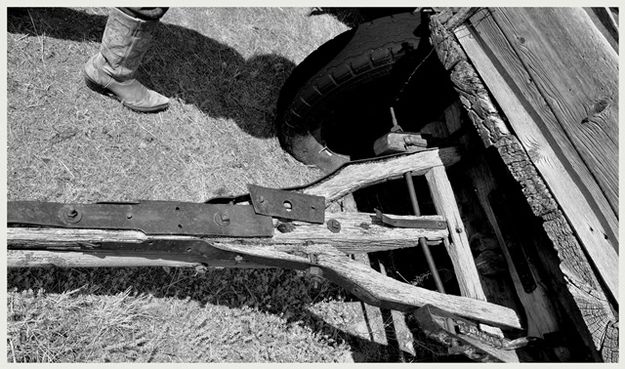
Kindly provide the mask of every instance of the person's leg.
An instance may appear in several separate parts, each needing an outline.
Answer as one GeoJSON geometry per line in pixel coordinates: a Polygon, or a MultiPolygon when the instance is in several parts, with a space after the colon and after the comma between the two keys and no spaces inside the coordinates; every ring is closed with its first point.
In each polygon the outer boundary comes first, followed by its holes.
{"type": "Polygon", "coordinates": [[[160,111],[167,108],[170,100],[154,91],[148,89],[134,78],[135,73],[151,44],[153,31],[158,21],[165,13],[168,8],[121,8],[111,10],[107,22],[103,36],[100,51],[85,64],[84,75],[87,85],[93,90],[116,97],[127,107],[135,111],[148,112],[160,111]]]}
{"type": "Polygon", "coordinates": [[[120,7],[119,10],[132,17],[147,21],[157,21],[161,19],[164,15],[167,12],[168,8],[162,8],[157,7],[153,8],[147,8],[143,7],[139,8],[135,7],[120,7]]]}

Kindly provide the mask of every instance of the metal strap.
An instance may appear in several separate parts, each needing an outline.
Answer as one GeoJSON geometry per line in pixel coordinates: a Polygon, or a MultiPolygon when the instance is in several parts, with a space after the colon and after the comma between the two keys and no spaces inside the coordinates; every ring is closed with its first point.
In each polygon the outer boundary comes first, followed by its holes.
{"type": "Polygon", "coordinates": [[[292,220],[304,221],[314,223],[323,224],[325,215],[325,197],[321,196],[308,195],[292,191],[288,191],[263,187],[255,185],[249,184],[248,187],[252,203],[256,212],[260,214],[292,220]]]}
{"type": "Polygon", "coordinates": [[[230,205],[167,201],[146,201],[126,203],[66,204],[62,203],[27,201],[8,202],[7,212],[8,224],[17,224],[72,228],[96,229],[136,230],[153,235],[184,235],[207,236],[252,237],[273,237],[273,222],[271,217],[256,214],[252,206],[246,205],[230,205]]]}

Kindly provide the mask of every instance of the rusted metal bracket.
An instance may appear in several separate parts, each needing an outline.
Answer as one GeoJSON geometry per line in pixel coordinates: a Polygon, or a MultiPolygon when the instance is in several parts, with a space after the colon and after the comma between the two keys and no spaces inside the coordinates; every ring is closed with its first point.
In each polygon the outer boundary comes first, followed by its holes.
{"type": "Polygon", "coordinates": [[[396,153],[416,152],[426,150],[428,146],[427,137],[418,133],[400,132],[390,132],[381,137],[374,142],[374,153],[377,155],[386,155],[396,153]]]}
{"type": "Polygon", "coordinates": [[[321,196],[308,195],[296,192],[262,187],[257,185],[248,184],[248,189],[250,194],[251,202],[255,210],[258,214],[292,220],[303,221],[320,224],[324,223],[325,217],[325,198],[321,196]]]}
{"type": "Polygon", "coordinates": [[[436,215],[432,216],[403,216],[384,214],[376,208],[375,210],[377,218],[384,224],[395,227],[404,228],[412,228],[435,229],[447,229],[448,225],[444,217],[436,215]]]}
{"type": "Polygon", "coordinates": [[[138,230],[150,235],[179,235],[249,237],[273,237],[273,222],[271,217],[257,214],[251,205],[230,205],[167,201],[147,201],[123,203],[67,204],[62,203],[27,201],[8,202],[7,210],[8,224],[17,224],[71,228],[114,229],[119,230],[138,230]]]}
{"type": "Polygon", "coordinates": [[[445,346],[450,355],[462,354],[472,360],[483,362],[513,362],[518,361],[514,350],[524,346],[534,341],[530,336],[514,340],[510,340],[481,330],[477,323],[454,315],[431,305],[425,305],[414,312],[410,317],[423,333],[428,338],[441,345],[445,346]]]}

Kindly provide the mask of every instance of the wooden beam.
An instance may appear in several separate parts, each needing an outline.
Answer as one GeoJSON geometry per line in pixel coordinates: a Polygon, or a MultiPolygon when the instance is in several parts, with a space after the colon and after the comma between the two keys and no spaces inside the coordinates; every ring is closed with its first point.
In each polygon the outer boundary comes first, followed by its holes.
{"type": "Polygon", "coordinates": [[[458,210],[455,197],[447,176],[443,167],[435,167],[426,173],[426,177],[437,213],[445,218],[447,222],[450,235],[451,243],[445,242],[446,248],[454,267],[454,271],[461,291],[461,295],[485,301],[486,297],[483,291],[463,223],[458,210]]]}
{"type": "MultiPolygon", "coordinates": [[[[527,151],[530,159],[542,175],[554,196],[566,215],[596,267],[598,272],[608,287],[610,293],[618,300],[618,257],[616,240],[609,238],[610,231],[606,230],[595,212],[561,160],[537,124],[532,111],[528,111],[528,105],[524,100],[524,95],[517,92],[504,77],[491,58],[477,41],[476,37],[467,27],[461,26],[455,31],[458,38],[472,61],[476,65],[490,90],[497,99],[501,107],[518,137],[527,151]]],[[[486,16],[481,22],[488,22],[486,16]]]]}
{"type": "Polygon", "coordinates": [[[570,140],[608,199],[614,212],[618,212],[618,55],[583,8],[531,8],[497,8],[492,11],[493,19],[514,50],[546,102],[548,107],[555,115],[559,124],[555,129],[548,128],[550,132],[563,131],[570,140]]]}
{"type": "Polygon", "coordinates": [[[404,173],[412,172],[416,175],[422,175],[430,169],[439,166],[449,166],[459,161],[460,157],[457,148],[430,149],[412,154],[390,157],[383,157],[359,163],[350,164],[329,176],[302,189],[303,193],[312,195],[325,196],[328,205],[333,201],[362,188],[394,179],[402,177],[404,173]]]}
{"type": "Polygon", "coordinates": [[[214,243],[214,247],[241,255],[255,263],[300,269],[312,267],[313,274],[320,275],[339,284],[365,302],[375,306],[402,311],[409,311],[427,304],[431,304],[454,314],[499,327],[520,329],[521,325],[514,310],[497,305],[471,298],[443,294],[404,283],[376,272],[371,268],[351,259],[337,250],[328,245],[298,246],[285,253],[281,247],[254,247],[232,244],[214,243]]]}
{"type": "MultiPolygon", "coordinates": [[[[493,62],[492,66],[505,80],[515,94],[532,120],[531,124],[535,126],[525,131],[516,132],[519,127],[514,129],[517,134],[536,140],[536,136],[545,136],[543,140],[535,142],[535,146],[525,146],[528,152],[536,151],[537,160],[552,161],[557,160],[562,162],[565,169],[570,172],[571,178],[587,198],[597,217],[603,224],[610,239],[618,241],[618,209],[614,208],[616,203],[611,204],[593,174],[591,166],[580,154],[579,145],[570,139],[570,135],[563,126],[561,119],[554,112],[537,84],[532,82],[534,77],[529,68],[520,58],[517,50],[520,46],[510,44],[495,20],[488,12],[482,11],[472,19],[473,28],[467,28],[475,40],[493,62]],[[550,146],[555,156],[541,158],[539,154],[551,154],[542,152],[540,148],[546,144],[550,146]]],[[[519,114],[513,111],[514,107],[506,106],[513,101],[507,101],[502,107],[506,114],[519,114]]],[[[491,89],[497,99],[505,98],[500,91],[491,89]]],[[[490,72],[480,71],[489,86],[487,76],[490,72]]],[[[480,63],[476,60],[475,62],[479,69],[484,68],[487,64],[480,63]]],[[[605,160],[614,161],[615,157],[606,157],[605,160]]],[[[472,42],[470,38],[465,41],[463,36],[460,41],[472,42]]],[[[457,28],[457,34],[463,28],[457,28]]],[[[559,78],[554,75],[548,78],[559,78]]],[[[465,46],[473,50],[472,46],[465,46]]],[[[528,142],[522,139],[523,144],[528,142]]],[[[582,117],[580,121],[586,118],[582,117]]]]}
{"type": "Polygon", "coordinates": [[[171,258],[171,253],[158,252],[150,253],[110,252],[112,251],[100,252],[93,251],[89,252],[32,250],[7,250],[7,265],[11,268],[45,267],[52,266],[64,268],[90,267],[155,267],[159,266],[172,267],[186,267],[195,268],[199,267],[220,268],[267,268],[266,266],[247,263],[239,265],[230,255],[222,259],[203,259],[199,261],[196,255],[180,256],[175,260],[171,258]]]}
{"type": "MultiPolygon", "coordinates": [[[[490,202],[488,196],[495,187],[492,176],[486,166],[483,164],[478,166],[471,171],[470,175],[474,180],[475,188],[479,201],[494,232],[501,251],[505,259],[509,274],[513,282],[516,293],[525,311],[525,316],[527,323],[527,332],[528,336],[537,337],[543,337],[547,334],[559,331],[559,325],[553,305],[542,283],[536,283],[535,289],[530,292],[525,291],[518,271],[513,260],[509,250],[510,247],[523,247],[520,243],[512,246],[506,240],[500,226],[500,221],[496,215],[490,202]]],[[[538,275],[532,266],[528,265],[529,271],[536,280],[538,275]]],[[[506,219],[510,222],[514,222],[514,219],[506,219]]]]}
{"type": "MultiPolygon", "coordinates": [[[[497,186],[494,176],[486,163],[486,158],[480,154],[477,159],[471,161],[470,165],[465,165],[466,173],[470,179],[473,190],[490,226],[496,238],[500,250],[506,262],[506,271],[511,278],[514,292],[521,304],[525,314],[527,334],[534,337],[543,337],[548,333],[558,332],[559,326],[555,311],[542,283],[537,283],[535,289],[530,292],[526,292],[523,286],[518,272],[508,249],[509,245],[502,231],[497,217],[489,201],[489,195],[497,186]]],[[[445,120],[449,132],[455,132],[467,123],[463,121],[460,113],[461,105],[457,103],[450,106],[445,112],[445,120]]],[[[469,147],[468,137],[466,141],[461,139],[463,147],[469,147]]],[[[515,247],[522,247],[518,243],[515,247]]]]}
{"type": "MultiPolygon", "coordinates": [[[[410,247],[416,246],[413,240],[423,236],[434,244],[439,244],[448,234],[447,229],[397,228],[385,226],[377,218],[375,214],[365,213],[327,213],[327,220],[333,219],[339,222],[342,227],[337,234],[329,230],[326,224],[314,224],[302,222],[288,223],[288,227],[277,227],[289,232],[282,233],[276,230],[274,237],[268,238],[211,238],[215,240],[225,240],[245,245],[301,244],[310,243],[322,243],[329,244],[347,254],[364,253],[410,247]]],[[[40,246],[48,246],[73,244],[80,245],[93,245],[97,247],[102,244],[137,244],[163,241],[182,242],[196,239],[188,236],[150,236],[138,231],[127,231],[82,229],[36,228],[10,227],[7,231],[7,242],[10,249],[40,248],[40,246]]]]}
{"type": "Polygon", "coordinates": [[[451,80],[460,96],[460,100],[485,146],[493,149],[499,156],[511,175],[520,185],[524,195],[533,213],[542,220],[544,229],[553,247],[537,250],[542,253],[543,270],[549,278],[542,280],[557,292],[555,296],[566,310],[569,317],[596,360],[613,361],[618,357],[618,346],[613,338],[618,335],[618,324],[607,298],[599,284],[584,252],[561,211],[519,141],[510,131],[484,84],[453,33],[453,28],[448,28],[444,21],[451,16],[445,12],[431,18],[430,26],[432,43],[443,66],[450,72],[451,80]]]}
{"type": "MultiPolygon", "coordinates": [[[[193,257],[199,263],[210,265],[216,260],[223,266],[231,265],[241,267],[261,265],[265,266],[308,271],[313,274],[327,278],[342,286],[368,304],[384,308],[407,311],[429,304],[470,319],[503,327],[520,329],[521,325],[514,311],[504,307],[468,298],[446,295],[405,284],[380,274],[369,267],[353,260],[343,253],[328,244],[294,244],[262,246],[242,245],[235,242],[211,242],[195,239],[177,244],[186,251],[181,260],[177,260],[176,254],[171,255],[171,247],[163,247],[160,252],[151,252],[147,254],[153,260],[138,265],[162,265],[160,259],[165,258],[173,260],[180,265],[190,266],[193,257]]],[[[120,260],[108,250],[104,252],[87,248],[80,251],[46,251],[43,255],[41,250],[12,250],[9,260],[29,264],[27,258],[34,257],[47,263],[66,265],[70,259],[74,266],[95,266],[98,259],[105,260],[110,256],[112,261],[103,261],[101,265],[115,265],[120,260]],[[79,257],[66,258],[70,254],[84,254],[79,257]]],[[[159,245],[151,245],[157,250],[159,245]]],[[[137,260],[138,252],[133,259],[137,260]]],[[[69,247],[77,245],[72,243],[69,247]]]]}

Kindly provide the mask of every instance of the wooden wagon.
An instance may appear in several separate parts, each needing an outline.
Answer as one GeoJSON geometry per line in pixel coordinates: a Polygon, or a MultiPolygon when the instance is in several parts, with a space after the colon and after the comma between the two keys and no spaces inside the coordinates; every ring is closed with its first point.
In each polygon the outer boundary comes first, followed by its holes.
{"type": "MultiPolygon", "coordinates": [[[[250,188],[250,194],[218,199],[208,204],[171,203],[93,204],[53,204],[44,212],[38,212],[38,204],[9,203],[8,260],[10,268],[40,265],[75,266],[276,267],[302,270],[333,280],[370,305],[404,312],[411,330],[418,336],[480,361],[571,360],[618,361],[618,217],[617,32],[609,12],[598,9],[476,9],[437,9],[428,15],[428,38],[458,97],[436,120],[423,127],[419,135],[446,143],[436,148],[405,144],[400,154],[347,163],[311,185],[277,191],[271,201],[254,195],[260,189],[250,188]],[[425,255],[433,248],[445,249],[453,268],[452,293],[437,292],[389,278],[350,256],[421,246],[425,255]],[[432,204],[434,215],[398,215],[358,211],[350,194],[368,186],[407,179],[410,184],[414,175],[428,188],[418,198],[432,204]],[[169,217],[162,232],[142,232],[137,222],[155,209],[167,209],[169,217]],[[271,234],[240,234],[242,228],[255,230],[256,224],[242,224],[232,207],[251,213],[244,220],[267,218],[271,234]],[[113,210],[118,211],[123,230],[97,226],[98,216],[113,210]],[[216,233],[211,235],[175,231],[209,223],[216,233]],[[211,208],[210,219],[186,216],[211,208]],[[262,202],[269,203],[269,210],[258,208],[262,202]]],[[[394,144],[387,136],[386,149],[394,144]]]]}

